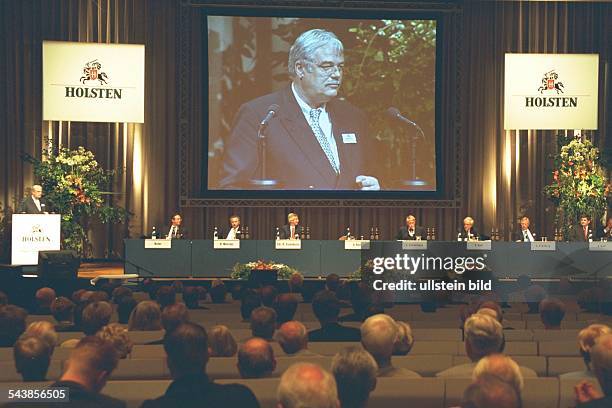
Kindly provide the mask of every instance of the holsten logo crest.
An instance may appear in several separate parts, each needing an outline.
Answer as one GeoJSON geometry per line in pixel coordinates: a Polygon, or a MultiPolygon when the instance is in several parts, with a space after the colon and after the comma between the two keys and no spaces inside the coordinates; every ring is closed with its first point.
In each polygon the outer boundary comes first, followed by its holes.
{"type": "Polygon", "coordinates": [[[23,243],[24,242],[29,242],[33,243],[38,242],[51,242],[50,237],[43,233],[43,229],[40,224],[36,224],[32,226],[30,234],[23,235],[21,239],[23,243]]]}
{"type": "Polygon", "coordinates": [[[102,63],[95,59],[88,62],[86,62],[82,70],[82,75],[79,80],[82,85],[87,85],[83,87],[79,86],[65,86],[65,97],[70,98],[88,98],[111,99],[121,99],[122,95],[122,88],[99,87],[88,86],[90,82],[98,83],[99,86],[108,85],[109,77],[107,73],[102,71],[102,63]]]}
{"type": "MultiPolygon", "coordinates": [[[[548,97],[526,96],[525,99],[525,107],[531,108],[534,107],[548,107],[575,108],[578,104],[578,97],[554,96],[548,97]]],[[[559,75],[554,68],[544,74],[541,80],[541,84],[537,90],[541,94],[556,92],[557,95],[565,93],[564,89],[565,87],[563,83],[559,79],[559,75]]]]}

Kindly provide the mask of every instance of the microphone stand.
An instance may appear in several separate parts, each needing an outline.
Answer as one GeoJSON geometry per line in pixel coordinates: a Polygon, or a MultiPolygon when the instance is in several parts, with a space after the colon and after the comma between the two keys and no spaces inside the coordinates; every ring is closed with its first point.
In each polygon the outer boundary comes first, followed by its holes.
{"type": "Polygon", "coordinates": [[[266,169],[266,156],[267,152],[266,145],[266,133],[267,125],[259,125],[257,135],[258,166],[256,170],[259,178],[251,179],[250,184],[257,189],[276,189],[279,185],[277,180],[267,178],[266,169]]]}
{"type": "MultiPolygon", "coordinates": [[[[418,140],[416,134],[410,137],[411,145],[411,179],[405,180],[401,183],[405,186],[412,187],[422,187],[427,185],[427,182],[417,177],[416,165],[417,157],[416,145],[418,140]]],[[[425,140],[424,132],[418,124],[411,122],[415,127],[420,134],[422,139],[425,140]]]]}

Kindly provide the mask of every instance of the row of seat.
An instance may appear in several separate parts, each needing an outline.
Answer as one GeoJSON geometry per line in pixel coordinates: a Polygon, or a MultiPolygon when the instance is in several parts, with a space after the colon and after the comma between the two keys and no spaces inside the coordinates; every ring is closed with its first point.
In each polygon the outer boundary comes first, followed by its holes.
{"type": "MultiPolygon", "coordinates": [[[[446,379],[430,378],[418,379],[378,378],[376,389],[370,394],[369,408],[403,408],[407,406],[423,408],[438,408],[456,406],[460,403],[464,390],[471,383],[470,379],[446,379]]],[[[525,380],[525,387],[522,394],[524,408],[566,408],[575,406],[573,389],[576,380],[560,380],[556,378],[535,378],[525,380]]],[[[132,381],[109,381],[102,391],[106,394],[127,402],[128,408],[138,408],[144,400],[155,398],[164,394],[170,382],[169,380],[134,380],[132,381]]],[[[239,383],[247,386],[254,392],[263,408],[276,408],[276,393],[279,382],[278,378],[251,380],[221,380],[220,383],[239,383]]],[[[11,388],[41,388],[47,386],[49,382],[41,383],[11,383],[3,384],[11,388]]]]}
{"type": "MultiPolygon", "coordinates": [[[[169,378],[169,371],[167,370],[165,358],[153,356],[133,358],[121,360],[118,367],[112,375],[113,379],[158,379],[169,378]]],[[[430,377],[441,371],[460,364],[470,363],[467,356],[439,355],[423,355],[401,356],[394,357],[393,364],[398,367],[402,367],[417,372],[423,376],[430,377]]],[[[568,372],[581,371],[585,369],[583,359],[579,357],[552,357],[515,355],[511,357],[520,365],[532,368],[540,377],[557,376],[568,372]]],[[[238,374],[236,357],[216,357],[209,360],[208,371],[211,378],[220,379],[237,378],[238,374]]],[[[281,355],[276,358],[277,366],[274,375],[280,376],[289,365],[297,361],[311,361],[326,367],[330,366],[332,358],[328,356],[299,356],[289,357],[281,355]]],[[[14,361],[0,361],[0,382],[15,381],[21,378],[15,370],[14,361]]],[[[53,359],[48,372],[48,378],[59,378],[65,360],[53,359]]]]}

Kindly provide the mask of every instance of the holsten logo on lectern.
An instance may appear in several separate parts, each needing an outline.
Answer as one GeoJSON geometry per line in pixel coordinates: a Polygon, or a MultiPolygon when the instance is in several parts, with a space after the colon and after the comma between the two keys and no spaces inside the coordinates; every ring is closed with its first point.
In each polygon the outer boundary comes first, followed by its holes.
{"type": "MultiPolygon", "coordinates": [[[[536,96],[525,96],[525,107],[531,108],[534,107],[551,107],[574,108],[578,106],[578,97],[574,96],[544,96],[540,97],[536,96]]],[[[563,94],[565,86],[562,82],[558,80],[559,76],[554,69],[553,70],[546,72],[541,80],[541,84],[538,90],[541,94],[556,92],[556,95],[563,94]]]]}
{"type": "Polygon", "coordinates": [[[21,241],[24,242],[30,242],[34,243],[43,242],[51,242],[51,238],[45,234],[44,234],[41,226],[37,224],[34,224],[29,234],[22,236],[21,241]]]}
{"type": "MultiPolygon", "coordinates": [[[[113,99],[121,99],[122,95],[122,88],[109,88],[91,87],[87,86],[83,87],[79,86],[65,86],[65,97],[70,98],[90,98],[113,99]]],[[[83,69],[83,74],[80,79],[81,84],[88,85],[89,81],[99,82],[99,85],[108,85],[109,78],[107,74],[101,70],[103,65],[96,59],[95,59],[86,63],[83,69]]]]}

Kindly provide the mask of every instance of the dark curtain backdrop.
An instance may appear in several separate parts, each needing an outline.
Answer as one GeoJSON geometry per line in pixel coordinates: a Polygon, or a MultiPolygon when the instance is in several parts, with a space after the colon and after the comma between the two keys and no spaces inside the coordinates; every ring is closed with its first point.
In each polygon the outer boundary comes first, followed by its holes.
{"type": "MultiPolygon", "coordinates": [[[[552,164],[548,156],[555,151],[555,131],[503,131],[503,56],[505,52],[600,53],[599,131],[587,133],[602,149],[610,149],[612,129],[609,110],[612,103],[609,66],[612,53],[612,4],[572,2],[449,2],[443,18],[446,27],[444,56],[452,63],[444,65],[441,97],[444,175],[446,186],[446,201],[417,203],[411,208],[395,206],[391,203],[375,202],[368,206],[339,205],[311,207],[289,197],[272,205],[241,201],[214,206],[195,206],[199,184],[203,133],[201,79],[198,67],[207,62],[201,56],[200,8],[169,0],[7,0],[0,2],[0,204],[7,215],[34,181],[31,167],[20,160],[22,152],[38,156],[49,144],[74,147],[82,145],[92,150],[107,167],[123,170],[114,187],[116,202],[134,213],[128,225],[97,226],[92,233],[96,257],[122,254],[122,238],[142,236],[154,225],[162,225],[173,211],[180,209],[193,238],[209,237],[214,225],[226,225],[229,214],[238,213],[256,238],[272,238],[272,227],[284,223],[287,211],[298,211],[303,223],[310,225],[314,238],[334,238],[348,225],[355,232],[367,234],[371,226],[379,226],[383,238],[390,238],[408,212],[415,212],[422,225],[438,228],[437,238],[451,239],[465,214],[473,216],[482,231],[497,227],[508,237],[520,214],[530,214],[537,228],[552,237],[554,213],[542,193],[542,187],[549,181],[552,164]],[[146,46],[145,124],[111,124],[43,122],[41,94],[43,39],[111,43],[140,43],[146,46]],[[184,62],[193,67],[188,78],[182,77],[184,62]],[[186,99],[191,101],[186,113],[179,110],[186,99]],[[180,154],[181,142],[187,147],[184,157],[180,154]]],[[[384,1],[368,3],[381,8],[384,1]]],[[[403,3],[414,9],[414,2],[403,3]]]]}

